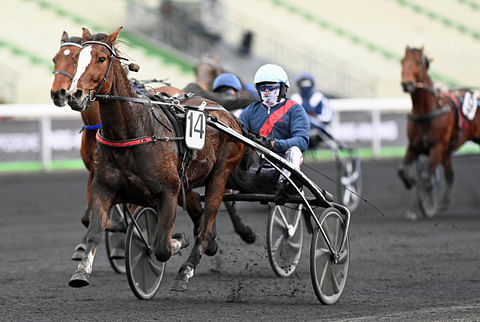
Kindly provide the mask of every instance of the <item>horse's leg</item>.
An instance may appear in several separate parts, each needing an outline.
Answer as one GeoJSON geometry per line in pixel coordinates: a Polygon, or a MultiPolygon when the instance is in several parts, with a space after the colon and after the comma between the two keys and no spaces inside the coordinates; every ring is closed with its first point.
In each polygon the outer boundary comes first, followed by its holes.
{"type": "Polygon", "coordinates": [[[225,184],[229,173],[225,174],[226,170],[224,173],[218,173],[212,176],[206,187],[205,206],[200,228],[196,237],[195,244],[186,262],[182,265],[170,290],[177,291],[184,291],[188,290],[188,282],[194,275],[195,270],[198,265],[203,254],[214,255],[217,250],[217,244],[215,240],[215,222],[223,197],[225,184]]]}
{"type": "Polygon", "coordinates": [[[448,208],[450,202],[450,198],[451,188],[453,184],[454,180],[454,174],[452,166],[451,155],[452,154],[447,153],[444,158],[442,163],[444,168],[444,173],[446,181],[446,185],[444,193],[441,200],[440,209],[443,210],[449,209],[448,208]]]}
{"type": "Polygon", "coordinates": [[[103,231],[108,218],[108,211],[112,203],[112,195],[103,190],[101,191],[92,186],[91,185],[92,191],[91,199],[92,209],[91,216],[86,236],[86,246],[85,253],[76,270],[69,281],[69,285],[73,287],[81,287],[89,285],[89,278],[92,271],[93,262],[96,251],[101,241],[103,231]]]}
{"type": "MultiPolygon", "coordinates": [[[[201,204],[200,197],[198,193],[193,191],[191,191],[186,194],[186,210],[194,225],[193,236],[197,235],[200,228],[203,212],[203,208],[201,204]]],[[[183,198],[179,198],[179,204],[183,206],[183,198]]]]}
{"type": "MultiPolygon", "coordinates": [[[[87,228],[88,228],[90,219],[91,212],[91,208],[89,205],[91,204],[90,195],[90,188],[93,178],[93,171],[90,171],[87,186],[87,199],[86,204],[87,204],[83,214],[81,218],[81,223],[87,228]]],[[[75,246],[71,259],[77,261],[82,259],[84,255],[86,247],[86,237],[87,235],[85,234],[80,243],[75,246]]]]}
{"type": "Polygon", "coordinates": [[[188,238],[183,234],[176,234],[172,235],[176,214],[178,202],[178,191],[164,192],[160,198],[158,198],[158,203],[155,207],[157,211],[157,233],[154,244],[154,252],[157,259],[162,262],[167,261],[171,256],[176,254],[183,248],[187,247],[189,244],[188,238]]]}
{"type": "Polygon", "coordinates": [[[406,154],[404,158],[403,162],[399,167],[397,171],[397,173],[407,189],[411,189],[415,184],[416,183],[416,179],[412,176],[411,175],[411,167],[417,156],[417,155],[411,145],[409,144],[407,148],[406,154]]]}
{"type": "Polygon", "coordinates": [[[234,201],[223,201],[231,220],[235,231],[241,238],[245,243],[251,244],[255,242],[256,236],[252,229],[248,226],[244,224],[240,216],[239,215],[234,201]]]}

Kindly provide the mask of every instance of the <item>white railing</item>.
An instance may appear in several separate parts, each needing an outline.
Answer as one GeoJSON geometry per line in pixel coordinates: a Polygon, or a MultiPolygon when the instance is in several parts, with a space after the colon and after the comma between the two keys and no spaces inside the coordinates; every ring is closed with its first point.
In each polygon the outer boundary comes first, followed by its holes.
{"type": "MultiPolygon", "coordinates": [[[[52,104],[6,104],[0,106],[0,131],[1,129],[1,118],[11,118],[25,120],[38,120],[39,124],[41,142],[40,157],[44,170],[48,172],[51,168],[52,152],[52,145],[50,141],[50,134],[52,130],[51,123],[51,119],[80,119],[80,113],[73,111],[68,107],[62,108],[57,107],[52,104]]],[[[401,99],[386,99],[380,98],[368,99],[361,98],[357,99],[334,99],[330,100],[332,108],[336,113],[334,123],[340,124],[340,116],[338,112],[366,112],[371,113],[371,122],[374,133],[379,133],[381,124],[381,115],[384,113],[399,113],[406,114],[411,108],[411,102],[409,98],[401,99]]],[[[372,140],[372,148],[374,156],[379,156],[381,148],[381,135],[373,135],[372,140]]]]}

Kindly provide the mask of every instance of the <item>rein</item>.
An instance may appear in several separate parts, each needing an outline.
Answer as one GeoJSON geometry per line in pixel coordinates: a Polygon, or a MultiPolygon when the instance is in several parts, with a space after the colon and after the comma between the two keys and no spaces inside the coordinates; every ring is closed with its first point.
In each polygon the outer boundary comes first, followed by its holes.
{"type": "Polygon", "coordinates": [[[150,105],[156,105],[173,106],[179,109],[180,111],[185,112],[185,109],[189,109],[189,108],[203,111],[204,110],[209,110],[228,111],[224,107],[220,106],[207,106],[205,102],[198,106],[186,105],[180,104],[180,99],[173,99],[172,102],[164,102],[152,100],[148,98],[142,98],[136,97],[138,98],[120,96],[104,94],[95,94],[95,91],[92,90],[90,93],[90,102],[94,101],[98,99],[105,100],[109,100],[126,101],[145,104],[150,105]]]}
{"type": "Polygon", "coordinates": [[[425,115],[422,115],[416,116],[412,114],[408,114],[408,119],[414,122],[420,122],[429,121],[444,114],[449,112],[451,109],[450,105],[445,105],[438,109],[437,109],[425,115]]]}
{"type": "MultiPolygon", "coordinates": [[[[216,110],[227,111],[222,107],[210,106],[206,106],[206,102],[204,102],[199,106],[180,105],[180,99],[173,99],[172,102],[163,102],[151,100],[148,98],[138,98],[101,94],[95,95],[92,90],[90,94],[90,100],[95,101],[96,99],[109,100],[126,101],[150,105],[173,106],[183,112],[189,108],[200,110],[216,110]]],[[[145,136],[127,140],[111,140],[103,137],[98,130],[96,137],[99,142],[107,146],[119,148],[130,147],[158,141],[180,141],[186,139],[183,137],[156,137],[155,135],[149,136],[145,136]]],[[[155,119],[161,124],[166,127],[156,116],[152,106],[151,111],[155,119]]]]}

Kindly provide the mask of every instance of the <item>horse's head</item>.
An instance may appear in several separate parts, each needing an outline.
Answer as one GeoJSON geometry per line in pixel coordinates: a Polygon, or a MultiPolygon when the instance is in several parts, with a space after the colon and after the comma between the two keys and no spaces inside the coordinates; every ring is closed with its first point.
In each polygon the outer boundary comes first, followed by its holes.
{"type": "Polygon", "coordinates": [[[417,87],[425,87],[425,85],[431,86],[430,79],[428,75],[428,70],[430,62],[430,59],[424,55],[423,48],[411,48],[407,46],[405,51],[405,55],[401,62],[402,66],[402,80],[401,84],[404,92],[413,93],[417,87]]]}
{"type": "Polygon", "coordinates": [[[67,91],[71,84],[76,67],[78,55],[82,47],[81,45],[82,39],[79,37],[69,37],[67,32],[64,31],[61,38],[61,45],[59,50],[53,58],[54,68],[54,78],[51,90],[51,97],[55,105],[60,106],[66,105],[67,101],[67,91]]]}
{"type": "Polygon", "coordinates": [[[220,65],[218,57],[203,56],[199,63],[197,63],[194,69],[196,77],[196,83],[204,89],[204,90],[211,91],[213,86],[213,82],[215,78],[219,75],[224,72],[223,68],[220,65]]]}
{"type": "Polygon", "coordinates": [[[82,111],[88,107],[89,103],[95,94],[101,94],[110,92],[113,82],[113,63],[116,58],[121,59],[117,54],[114,44],[122,28],[121,26],[114,32],[100,40],[95,40],[87,28],[83,28],[82,41],[82,48],[78,55],[78,62],[75,75],[72,80],[71,85],[68,91],[68,103],[72,109],[82,111]]]}

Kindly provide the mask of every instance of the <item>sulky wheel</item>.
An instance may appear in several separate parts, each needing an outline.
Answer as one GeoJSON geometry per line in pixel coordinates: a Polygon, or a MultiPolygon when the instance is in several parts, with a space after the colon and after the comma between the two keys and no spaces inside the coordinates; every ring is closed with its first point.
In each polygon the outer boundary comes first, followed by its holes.
{"type": "Polygon", "coordinates": [[[352,212],[357,208],[361,200],[360,196],[362,192],[361,162],[358,156],[349,156],[344,159],[337,161],[337,179],[339,183],[337,187],[338,201],[345,206],[352,212]]]}
{"type": "Polygon", "coordinates": [[[163,277],[165,266],[165,262],[159,262],[156,258],[153,251],[153,246],[157,233],[157,214],[154,209],[148,207],[144,208],[137,208],[133,216],[140,230],[140,234],[136,226],[132,221],[127,230],[125,259],[128,282],[131,289],[137,298],[142,299],[150,299],[156,294],[160,286],[163,277]],[[145,244],[144,240],[147,242],[148,246],[145,244]]]}
{"type": "Polygon", "coordinates": [[[339,256],[335,256],[331,252],[323,235],[318,227],[315,227],[312,238],[310,254],[310,270],[313,287],[318,299],[324,304],[332,304],[336,303],[342,294],[346,283],[349,265],[349,243],[347,239],[342,250],[340,251],[343,236],[345,233],[345,224],[341,214],[334,208],[327,208],[322,213],[319,219],[320,224],[326,235],[334,251],[339,256]]]}
{"type": "MultiPolygon", "coordinates": [[[[125,265],[125,232],[115,232],[105,231],[105,240],[107,255],[108,260],[114,271],[118,273],[122,274],[126,272],[125,265]]],[[[109,211],[109,219],[113,221],[125,221],[127,217],[124,211],[128,211],[128,207],[121,204],[116,204],[111,207],[109,211]]]]}
{"type": "Polygon", "coordinates": [[[267,247],[270,264],[275,273],[280,277],[286,277],[291,275],[295,270],[301,256],[303,240],[302,208],[302,204],[286,204],[284,205],[275,205],[269,214],[267,230],[267,247]]]}
{"type": "Polygon", "coordinates": [[[442,178],[443,167],[439,165],[432,176],[429,175],[429,163],[427,158],[423,156],[417,160],[417,171],[419,179],[416,189],[417,189],[417,198],[422,214],[427,218],[431,218],[438,212],[442,195],[443,195],[442,178]]]}

